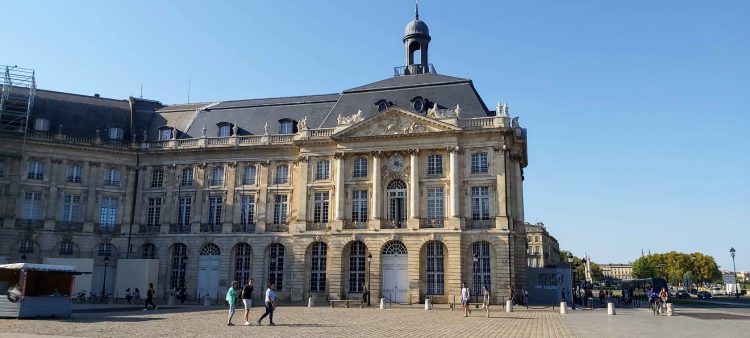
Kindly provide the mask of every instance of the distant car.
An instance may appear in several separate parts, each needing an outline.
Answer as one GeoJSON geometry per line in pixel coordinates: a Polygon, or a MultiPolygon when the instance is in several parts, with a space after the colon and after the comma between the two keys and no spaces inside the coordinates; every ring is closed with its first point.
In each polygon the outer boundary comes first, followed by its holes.
{"type": "Polygon", "coordinates": [[[711,292],[709,292],[713,295],[725,295],[726,293],[724,289],[724,288],[717,286],[711,288],[711,292]]]}
{"type": "Polygon", "coordinates": [[[711,293],[707,291],[699,291],[697,294],[697,298],[700,299],[712,299],[712,297],[713,297],[711,293]]]}
{"type": "Polygon", "coordinates": [[[675,295],[677,299],[691,298],[688,292],[687,292],[683,290],[679,290],[681,291],[677,291],[676,295],[675,295]]]}

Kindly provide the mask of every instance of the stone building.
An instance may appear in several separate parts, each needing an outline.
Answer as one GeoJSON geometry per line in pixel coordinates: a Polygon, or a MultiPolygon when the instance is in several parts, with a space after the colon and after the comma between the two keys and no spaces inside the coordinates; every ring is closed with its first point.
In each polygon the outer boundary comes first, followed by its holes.
{"type": "Polygon", "coordinates": [[[605,279],[620,280],[625,280],[633,278],[632,273],[632,264],[628,263],[629,264],[600,264],[599,267],[601,268],[602,274],[605,279]]]}
{"type": "Polygon", "coordinates": [[[525,223],[525,228],[527,240],[527,266],[535,268],[554,267],[560,263],[560,254],[559,243],[554,237],[550,235],[543,223],[539,222],[535,224],[525,223]]]}
{"type": "Polygon", "coordinates": [[[130,259],[157,260],[156,290],[160,293],[184,285],[191,296],[218,297],[232,280],[244,282],[252,276],[260,286],[274,280],[281,301],[301,301],[310,296],[318,299],[359,297],[368,284],[374,300],[384,296],[396,302],[417,301],[431,296],[436,303],[457,300],[462,280],[478,293],[485,284],[498,299],[507,295],[512,284],[519,290],[525,283],[526,236],[524,230],[523,171],[527,164],[526,130],[508,115],[507,105],[498,105],[496,111],[488,110],[470,80],[438,74],[428,61],[429,29],[418,16],[406,26],[404,41],[406,65],[395,68],[393,77],[333,94],[172,105],[133,97],[123,100],[38,90],[26,133],[0,133],[0,253],[10,261],[42,262],[47,258],[91,259],[93,266],[92,290],[102,289],[106,271],[107,291],[122,294],[124,287],[112,285],[117,269],[130,259]]]}

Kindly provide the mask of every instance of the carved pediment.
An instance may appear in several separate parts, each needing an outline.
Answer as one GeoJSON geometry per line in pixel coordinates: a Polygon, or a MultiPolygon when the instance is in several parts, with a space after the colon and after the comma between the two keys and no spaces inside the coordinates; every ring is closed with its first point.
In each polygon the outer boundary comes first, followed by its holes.
{"type": "Polygon", "coordinates": [[[380,136],[401,135],[422,134],[435,132],[461,130],[457,126],[416,114],[394,107],[369,118],[354,124],[347,128],[333,135],[332,138],[347,137],[357,137],[380,136]]]}

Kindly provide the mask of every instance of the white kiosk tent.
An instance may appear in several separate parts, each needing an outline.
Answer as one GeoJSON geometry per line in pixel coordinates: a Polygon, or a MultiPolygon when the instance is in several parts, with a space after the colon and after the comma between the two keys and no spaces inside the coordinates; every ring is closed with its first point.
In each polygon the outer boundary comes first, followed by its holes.
{"type": "Polygon", "coordinates": [[[28,318],[33,317],[69,317],[71,313],[71,295],[74,284],[74,276],[80,274],[74,266],[45,264],[15,263],[0,265],[0,317],[28,318]]]}

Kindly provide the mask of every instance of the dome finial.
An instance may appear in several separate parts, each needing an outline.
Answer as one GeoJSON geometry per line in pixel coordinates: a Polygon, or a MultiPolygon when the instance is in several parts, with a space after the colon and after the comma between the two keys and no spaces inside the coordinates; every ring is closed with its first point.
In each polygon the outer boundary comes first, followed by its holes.
{"type": "Polygon", "coordinates": [[[418,3],[418,2],[419,1],[415,0],[415,19],[418,20],[419,20],[418,3]]]}

